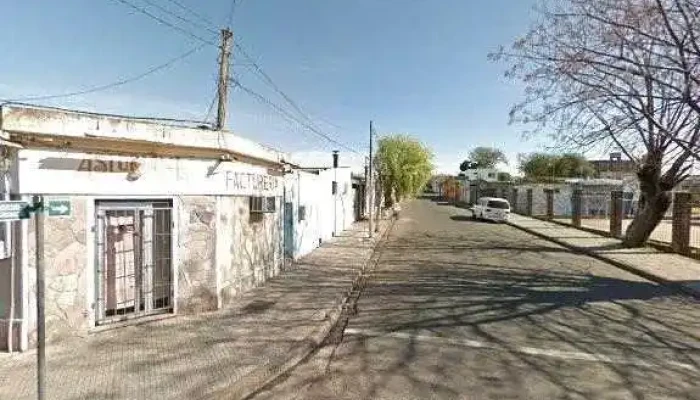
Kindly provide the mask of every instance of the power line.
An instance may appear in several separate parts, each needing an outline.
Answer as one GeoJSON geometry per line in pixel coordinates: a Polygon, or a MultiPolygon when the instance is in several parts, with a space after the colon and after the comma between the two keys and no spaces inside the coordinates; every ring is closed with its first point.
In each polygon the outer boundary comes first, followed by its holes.
{"type": "Polygon", "coordinates": [[[128,78],[122,79],[112,83],[93,87],[88,89],[60,94],[39,96],[31,96],[7,100],[8,102],[23,101],[33,101],[69,97],[87,94],[96,92],[127,84],[139,80],[159,71],[165,69],[195,53],[205,47],[206,43],[202,43],[184,53],[157,66],[153,67],[142,73],[128,78]]]}
{"type": "Polygon", "coordinates": [[[126,0],[112,0],[123,4],[147,16],[164,25],[185,35],[197,40],[211,45],[216,46],[216,44],[210,40],[206,40],[187,30],[171,23],[151,13],[145,9],[137,6],[130,2],[126,0]]]}
{"type": "Polygon", "coordinates": [[[231,27],[232,23],[233,23],[233,19],[239,0],[232,0],[230,10],[228,15],[227,24],[226,26],[231,27]]]}
{"type": "Polygon", "coordinates": [[[191,25],[208,31],[216,35],[219,33],[210,27],[183,17],[164,7],[159,4],[154,2],[150,0],[141,0],[144,2],[181,21],[187,23],[191,25]]]}
{"type": "Polygon", "coordinates": [[[264,71],[243,48],[237,41],[234,45],[249,62],[250,64],[246,66],[250,69],[251,67],[255,70],[252,72],[257,72],[271,88],[286,100],[294,109],[298,113],[306,119],[312,121],[291,98],[275,84],[271,77],[266,73],[264,71]]]}
{"type": "Polygon", "coordinates": [[[176,5],[177,6],[193,15],[194,17],[207,24],[211,27],[215,27],[216,25],[209,19],[205,17],[188,7],[176,0],[166,0],[176,5]]]}
{"type": "Polygon", "coordinates": [[[306,122],[301,120],[281,107],[265,97],[249,88],[242,85],[238,80],[231,78],[231,80],[234,85],[253,97],[257,99],[271,108],[287,119],[287,120],[295,122],[324,139],[358,155],[362,155],[361,153],[354,149],[320,131],[315,127],[306,122]]]}
{"type": "Polygon", "coordinates": [[[213,112],[213,107],[216,102],[216,101],[218,98],[218,91],[217,91],[212,99],[208,108],[207,111],[204,121],[208,122],[211,115],[212,110],[213,112]]]}
{"type": "MultiPolygon", "coordinates": [[[[249,64],[246,64],[246,68],[250,69],[253,72],[257,72],[258,76],[262,77],[263,81],[273,89],[277,93],[284,98],[284,99],[298,114],[310,124],[314,124],[313,119],[302,110],[300,106],[277,85],[272,79],[255,61],[237,41],[233,44],[239,52],[248,60],[249,64]]],[[[335,125],[326,121],[325,123],[334,127],[335,125]]],[[[328,138],[328,135],[324,134],[322,135],[328,138]]],[[[318,127],[313,129],[319,131],[318,127]]]]}

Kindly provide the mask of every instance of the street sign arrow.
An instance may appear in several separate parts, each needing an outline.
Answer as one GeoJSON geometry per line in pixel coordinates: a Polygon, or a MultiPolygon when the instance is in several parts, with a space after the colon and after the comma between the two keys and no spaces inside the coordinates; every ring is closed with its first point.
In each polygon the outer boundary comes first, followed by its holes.
{"type": "Polygon", "coordinates": [[[48,216],[53,217],[63,217],[71,215],[71,205],[70,200],[48,200],[47,203],[46,208],[48,212],[48,216]]]}

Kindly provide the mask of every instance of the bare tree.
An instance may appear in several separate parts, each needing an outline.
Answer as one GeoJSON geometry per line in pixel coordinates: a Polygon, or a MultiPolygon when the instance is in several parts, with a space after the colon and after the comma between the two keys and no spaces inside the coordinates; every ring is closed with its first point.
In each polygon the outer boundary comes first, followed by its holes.
{"type": "Polygon", "coordinates": [[[510,63],[507,76],[523,81],[526,87],[524,100],[512,108],[511,121],[534,124],[536,132],[548,131],[562,145],[579,149],[619,150],[636,163],[641,193],[639,211],[626,231],[624,242],[630,246],[640,246],[646,241],[669,207],[671,190],[689,176],[692,158],[697,158],[700,129],[697,64],[698,57],[697,26],[690,26],[697,20],[699,0],[561,0],[552,5],[546,2],[538,9],[539,21],[507,50],[502,49],[490,57],[510,63]]]}

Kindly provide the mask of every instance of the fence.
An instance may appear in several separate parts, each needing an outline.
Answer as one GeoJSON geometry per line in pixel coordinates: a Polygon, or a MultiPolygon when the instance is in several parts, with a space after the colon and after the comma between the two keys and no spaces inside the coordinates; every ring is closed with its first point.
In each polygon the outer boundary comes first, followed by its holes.
{"type": "MultiPolygon", "coordinates": [[[[574,189],[570,187],[551,188],[541,187],[522,187],[513,189],[510,197],[516,213],[542,218],[615,237],[622,237],[638,211],[639,196],[637,193],[606,189],[574,189]]],[[[667,212],[650,236],[650,241],[679,253],[700,258],[700,195],[693,195],[687,192],[677,192],[672,194],[671,204],[667,212]]]]}

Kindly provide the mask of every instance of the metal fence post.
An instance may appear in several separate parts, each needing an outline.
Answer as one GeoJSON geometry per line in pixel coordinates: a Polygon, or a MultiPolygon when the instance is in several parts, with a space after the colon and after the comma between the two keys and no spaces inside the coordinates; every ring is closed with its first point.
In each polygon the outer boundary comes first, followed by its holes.
{"type": "Polygon", "coordinates": [[[610,234],[612,237],[619,238],[622,236],[623,207],[623,191],[611,191],[610,216],[610,234]]]}
{"type": "Polygon", "coordinates": [[[582,202],[583,194],[581,189],[574,189],[572,196],[572,225],[576,227],[581,227],[582,202]]]}
{"type": "Polygon", "coordinates": [[[545,189],[546,199],[546,209],[547,207],[546,215],[547,219],[551,220],[554,219],[554,190],[552,189],[545,189]]]}
{"type": "Polygon", "coordinates": [[[526,208],[526,215],[528,216],[532,216],[533,214],[533,190],[532,188],[528,188],[526,192],[526,197],[527,201],[526,208]]]}
{"type": "Polygon", "coordinates": [[[672,223],[672,247],[675,252],[685,255],[690,254],[690,236],[692,209],[691,204],[691,194],[688,192],[678,192],[674,195],[672,223]]]}

